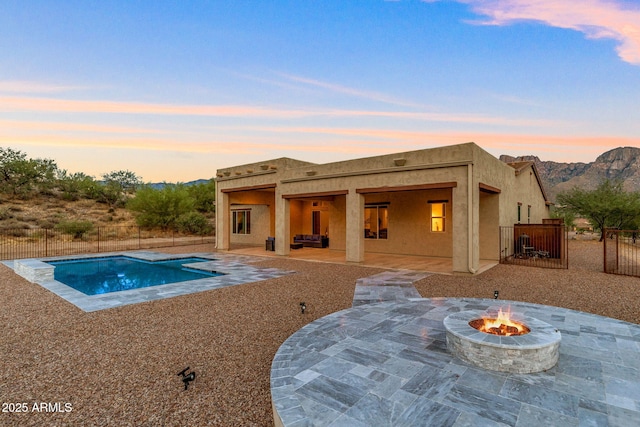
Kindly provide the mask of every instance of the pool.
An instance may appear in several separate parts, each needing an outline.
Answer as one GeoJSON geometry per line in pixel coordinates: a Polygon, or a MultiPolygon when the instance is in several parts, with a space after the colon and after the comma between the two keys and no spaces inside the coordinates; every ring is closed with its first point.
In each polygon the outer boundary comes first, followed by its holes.
{"type": "Polygon", "coordinates": [[[109,257],[78,259],[46,262],[49,264],[55,266],[54,275],[55,280],[62,283],[87,295],[96,295],[188,281],[224,275],[216,272],[184,267],[182,265],[210,261],[210,259],[194,257],[156,261],[150,261],[124,256],[110,256],[109,257]]]}

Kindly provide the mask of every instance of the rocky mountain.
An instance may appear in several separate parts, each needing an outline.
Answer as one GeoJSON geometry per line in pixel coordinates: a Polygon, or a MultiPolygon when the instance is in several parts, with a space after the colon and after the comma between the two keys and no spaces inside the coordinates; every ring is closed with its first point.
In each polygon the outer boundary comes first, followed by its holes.
{"type": "Polygon", "coordinates": [[[594,189],[603,179],[618,180],[623,181],[625,190],[630,191],[640,191],[640,148],[634,147],[621,147],[606,152],[597,157],[595,161],[590,163],[564,163],[540,160],[537,156],[523,156],[515,157],[507,155],[501,155],[499,159],[505,162],[524,161],[531,161],[535,163],[549,197],[553,202],[558,193],[566,191],[575,186],[585,189],[594,189]]]}

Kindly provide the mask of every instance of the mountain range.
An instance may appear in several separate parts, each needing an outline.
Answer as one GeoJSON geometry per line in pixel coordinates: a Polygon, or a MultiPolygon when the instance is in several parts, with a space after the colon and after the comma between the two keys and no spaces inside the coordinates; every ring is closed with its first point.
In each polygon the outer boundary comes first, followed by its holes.
{"type": "Polygon", "coordinates": [[[619,147],[606,152],[597,157],[594,162],[588,163],[577,162],[573,163],[565,163],[541,160],[536,156],[519,156],[501,155],[500,160],[507,162],[531,161],[535,163],[549,200],[554,201],[558,194],[569,190],[575,186],[587,190],[592,190],[605,179],[622,181],[625,191],[640,192],[640,148],[634,147],[619,147]]]}

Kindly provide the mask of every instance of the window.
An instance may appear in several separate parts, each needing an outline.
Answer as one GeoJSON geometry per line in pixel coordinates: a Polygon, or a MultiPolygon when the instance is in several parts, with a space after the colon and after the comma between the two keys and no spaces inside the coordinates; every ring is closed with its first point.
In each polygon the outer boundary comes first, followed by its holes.
{"type": "Polygon", "coordinates": [[[364,232],[365,238],[372,239],[387,239],[388,235],[388,205],[365,205],[364,232]]]}
{"type": "Polygon", "coordinates": [[[250,234],[250,210],[237,210],[232,212],[232,219],[233,225],[232,234],[250,234]]]}
{"type": "Polygon", "coordinates": [[[446,203],[435,202],[430,204],[431,208],[431,232],[444,232],[445,230],[446,207],[446,203]]]}
{"type": "Polygon", "coordinates": [[[521,209],[522,203],[518,202],[517,213],[517,223],[520,223],[521,221],[521,209]]]}

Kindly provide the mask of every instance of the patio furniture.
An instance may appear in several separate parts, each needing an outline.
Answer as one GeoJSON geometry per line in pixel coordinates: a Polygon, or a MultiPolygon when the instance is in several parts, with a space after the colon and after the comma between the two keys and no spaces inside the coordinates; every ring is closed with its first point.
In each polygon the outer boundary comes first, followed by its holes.
{"type": "Polygon", "coordinates": [[[329,243],[329,238],[320,234],[296,234],[293,239],[293,243],[300,243],[304,245],[302,246],[309,247],[326,248],[329,243]]]}

